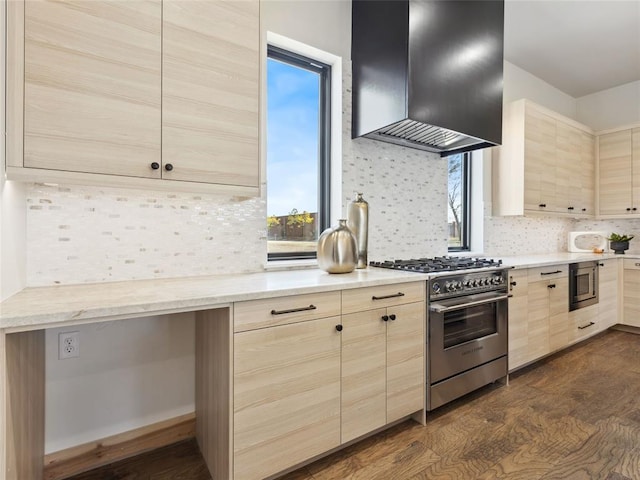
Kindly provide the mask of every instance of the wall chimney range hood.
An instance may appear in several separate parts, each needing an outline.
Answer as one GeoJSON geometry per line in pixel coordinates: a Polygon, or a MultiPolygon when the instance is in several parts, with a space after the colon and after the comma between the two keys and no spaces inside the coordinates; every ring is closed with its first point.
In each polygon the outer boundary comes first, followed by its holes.
{"type": "Polygon", "coordinates": [[[352,0],[353,125],[352,137],[364,137],[439,153],[444,156],[501,144],[502,131],[503,36],[504,28],[504,1],[498,0],[352,0]]]}

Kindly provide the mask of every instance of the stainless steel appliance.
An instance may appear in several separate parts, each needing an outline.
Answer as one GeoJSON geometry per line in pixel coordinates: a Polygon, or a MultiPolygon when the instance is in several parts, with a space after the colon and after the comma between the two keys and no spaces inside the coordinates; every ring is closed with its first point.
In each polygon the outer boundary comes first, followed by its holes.
{"type": "Polygon", "coordinates": [[[429,311],[427,348],[428,352],[427,379],[427,410],[431,410],[487,384],[508,375],[508,297],[506,268],[497,271],[468,273],[432,278],[428,283],[428,306],[429,311]]]}
{"type": "Polygon", "coordinates": [[[573,263],[569,265],[569,310],[571,311],[593,305],[598,303],[598,261],[585,262],[573,263]]]}
{"type": "Polygon", "coordinates": [[[428,305],[427,334],[427,410],[433,410],[452,400],[499,379],[508,377],[508,301],[507,268],[502,266],[502,261],[490,259],[450,257],[438,257],[380,262],[371,262],[372,266],[425,273],[432,273],[433,277],[428,280],[427,299],[428,305]]]}

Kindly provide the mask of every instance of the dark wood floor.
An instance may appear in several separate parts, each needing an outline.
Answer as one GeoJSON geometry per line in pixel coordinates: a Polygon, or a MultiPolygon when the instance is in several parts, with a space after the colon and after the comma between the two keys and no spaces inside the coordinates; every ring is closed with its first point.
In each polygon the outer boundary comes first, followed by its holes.
{"type": "MultiPolygon", "coordinates": [[[[427,428],[412,422],[406,422],[285,476],[281,480],[417,480],[421,479],[476,480],[502,479],[527,480],[567,479],[640,480],[640,335],[609,331],[513,374],[508,387],[492,385],[444,407],[429,415],[427,428]]],[[[192,440],[74,477],[74,480],[126,480],[210,479],[192,440]]]]}

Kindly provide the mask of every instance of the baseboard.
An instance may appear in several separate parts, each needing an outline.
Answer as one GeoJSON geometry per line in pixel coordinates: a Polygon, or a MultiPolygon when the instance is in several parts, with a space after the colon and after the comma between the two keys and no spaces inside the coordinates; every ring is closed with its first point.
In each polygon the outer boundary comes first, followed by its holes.
{"type": "Polygon", "coordinates": [[[183,440],[195,437],[195,412],[184,415],[91,442],[48,454],[44,458],[44,480],[59,480],[120,460],[130,457],[183,440]]]}
{"type": "Polygon", "coordinates": [[[611,329],[616,330],[627,332],[629,333],[640,334],[640,328],[638,327],[626,325],[618,324],[615,325],[611,327],[611,329]]]}

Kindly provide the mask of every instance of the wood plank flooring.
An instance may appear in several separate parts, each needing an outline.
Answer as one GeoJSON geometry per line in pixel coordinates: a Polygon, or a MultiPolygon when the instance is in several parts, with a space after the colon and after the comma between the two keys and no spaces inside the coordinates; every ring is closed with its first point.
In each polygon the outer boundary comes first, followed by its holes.
{"type": "MultiPolygon", "coordinates": [[[[512,374],[509,386],[490,385],[431,413],[426,428],[412,422],[406,422],[284,476],[281,480],[418,480],[566,479],[640,480],[640,335],[616,331],[607,331],[585,342],[512,374]]],[[[76,476],[72,480],[193,479],[210,479],[192,440],[76,476]]]]}

